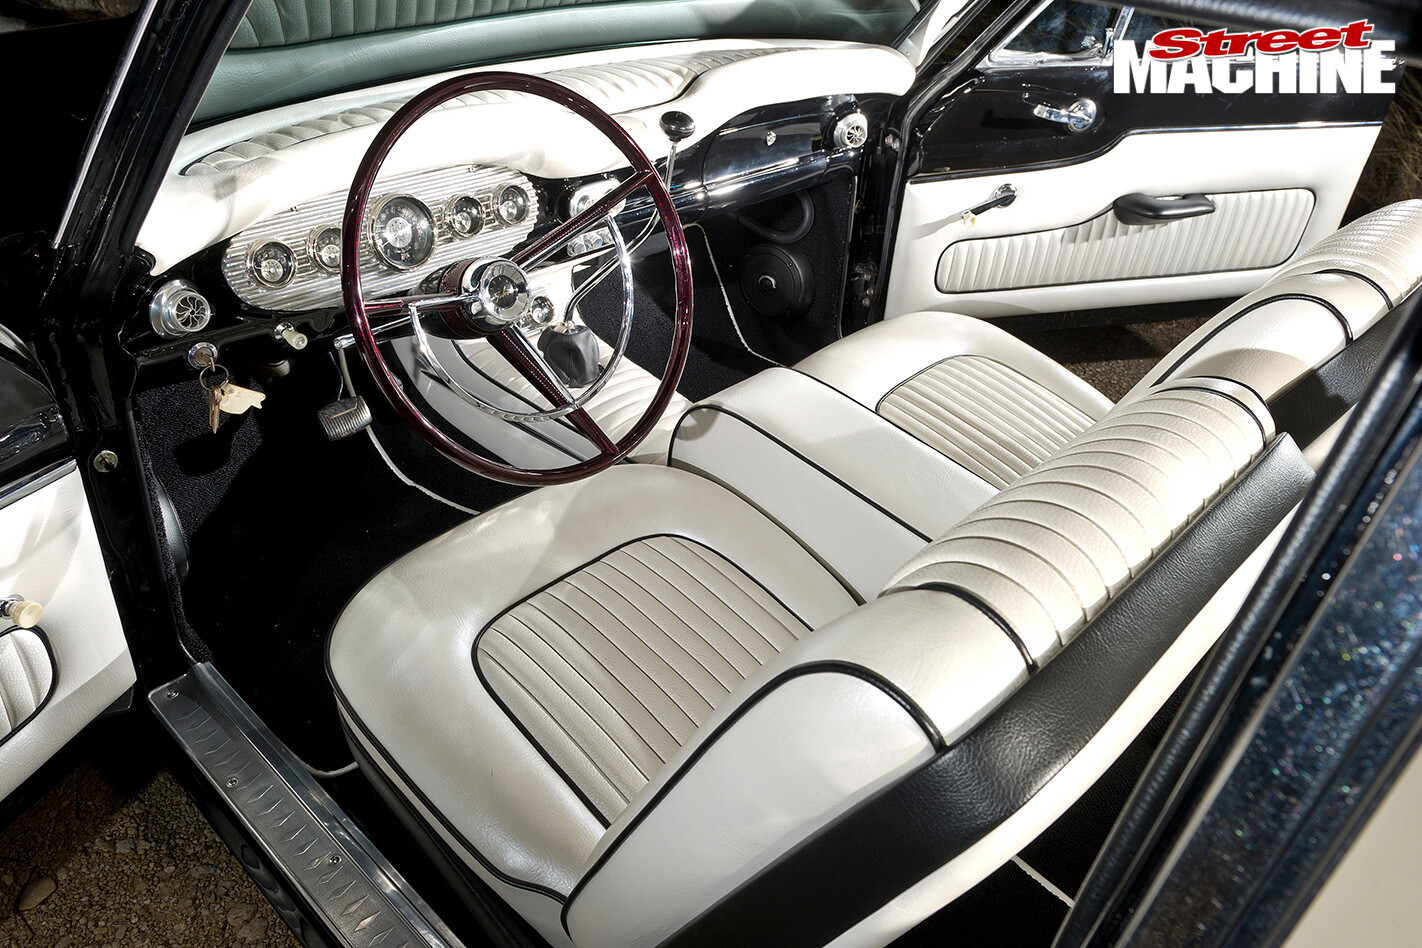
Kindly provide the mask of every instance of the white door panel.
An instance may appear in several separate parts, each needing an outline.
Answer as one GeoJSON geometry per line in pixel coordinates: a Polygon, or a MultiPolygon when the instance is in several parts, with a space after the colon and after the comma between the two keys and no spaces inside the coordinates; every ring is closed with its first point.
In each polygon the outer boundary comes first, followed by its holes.
{"type": "Polygon", "coordinates": [[[990,317],[1241,295],[1257,286],[1284,255],[1306,248],[1336,229],[1380,127],[1374,125],[1138,133],[1127,136],[1103,155],[1065,166],[945,180],[912,181],[906,188],[886,300],[886,318],[927,309],[990,317]],[[1114,199],[1133,192],[1162,196],[1201,192],[1227,199],[1214,214],[1176,222],[1118,229],[1089,224],[1110,215],[1114,199]],[[1006,183],[1017,187],[1015,203],[983,213],[972,228],[965,226],[959,215],[1006,183]],[[1198,273],[1204,263],[1224,266],[1223,272],[1198,273]],[[1128,277],[1174,271],[1194,275],[1128,277]],[[1253,195],[1249,192],[1289,192],[1285,197],[1253,195]],[[1179,242],[1154,236],[1172,230],[1179,242]],[[1051,283],[1046,277],[1088,280],[1051,283]],[[1109,281],[1097,278],[1108,271],[1119,275],[1109,281]]]}
{"type": "Polygon", "coordinates": [[[1109,208],[1090,220],[1074,226],[1018,235],[962,239],[951,244],[938,260],[937,289],[950,294],[994,291],[1277,267],[1290,258],[1297,248],[1314,210],[1314,192],[1301,188],[1208,195],[1217,209],[1209,214],[1174,221],[1144,224],[1125,224],[1109,208]]]}
{"type": "MultiPolygon", "coordinates": [[[[0,596],[16,594],[43,604],[44,615],[39,627],[47,638],[55,665],[52,693],[35,715],[0,741],[0,798],[4,798],[136,682],[135,673],[112,594],[81,479],[71,461],[23,489],[0,495],[0,596]]],[[[22,693],[38,686],[30,677],[35,671],[27,665],[24,676],[0,679],[0,688],[11,688],[6,704],[21,707],[27,699],[22,693]]]]}

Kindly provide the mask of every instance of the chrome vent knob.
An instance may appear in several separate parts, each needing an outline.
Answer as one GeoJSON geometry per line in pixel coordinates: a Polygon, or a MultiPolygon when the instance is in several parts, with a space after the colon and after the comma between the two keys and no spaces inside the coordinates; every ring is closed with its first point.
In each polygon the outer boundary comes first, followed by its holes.
{"type": "Polygon", "coordinates": [[[840,149],[863,147],[868,140],[869,128],[867,117],[861,112],[855,111],[839,118],[833,130],[833,140],[836,147],[840,149]]]}
{"type": "Polygon", "coordinates": [[[212,309],[209,302],[192,283],[185,280],[173,280],[164,284],[153,296],[149,305],[150,321],[155,332],[164,338],[175,339],[201,330],[207,326],[212,316],[212,309]]]}

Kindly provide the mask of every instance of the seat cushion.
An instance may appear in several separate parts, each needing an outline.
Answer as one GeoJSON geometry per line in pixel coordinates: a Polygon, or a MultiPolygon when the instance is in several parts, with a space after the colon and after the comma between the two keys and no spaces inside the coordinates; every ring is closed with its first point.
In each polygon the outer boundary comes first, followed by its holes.
{"type": "Polygon", "coordinates": [[[810,356],[795,368],[830,385],[948,457],[995,488],[1006,487],[1105,414],[1112,403],[1070,371],[999,328],[978,319],[957,314],[925,312],[906,315],[872,325],[810,356]]]}
{"type": "Polygon", "coordinates": [[[392,785],[457,855],[554,943],[566,943],[557,914],[589,854],[625,801],[739,680],[795,637],[853,608],[854,599],[807,551],[734,495],[696,475],[659,466],[622,465],[580,482],[530,493],[476,518],[401,558],[370,581],[342,612],[329,641],[329,670],[350,734],[392,785]]]}
{"type": "Polygon", "coordinates": [[[509,609],[486,627],[475,646],[476,665],[484,683],[535,744],[605,822],[609,823],[739,682],[810,629],[745,571],[702,543],[679,536],[666,535],[637,540],[612,551],[509,609]]]}
{"type": "MultiPolygon", "coordinates": [[[[1233,303],[1194,332],[1146,374],[1121,401],[1133,401],[1167,379],[1195,376],[1218,376],[1236,380],[1271,402],[1319,369],[1369,331],[1422,281],[1422,200],[1393,204],[1354,221],[1281,267],[1262,286],[1233,303]]],[[[1319,408],[1332,411],[1336,406],[1322,404],[1319,408]]]]}

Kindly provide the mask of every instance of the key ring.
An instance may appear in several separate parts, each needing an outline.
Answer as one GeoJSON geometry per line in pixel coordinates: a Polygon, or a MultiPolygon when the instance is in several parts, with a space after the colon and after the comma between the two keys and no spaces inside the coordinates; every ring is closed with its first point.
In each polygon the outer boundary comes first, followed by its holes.
{"type": "Polygon", "coordinates": [[[199,371],[199,382],[202,387],[209,392],[218,390],[230,382],[230,372],[223,366],[214,364],[199,371]],[[213,383],[212,377],[221,372],[221,381],[213,383]]]}

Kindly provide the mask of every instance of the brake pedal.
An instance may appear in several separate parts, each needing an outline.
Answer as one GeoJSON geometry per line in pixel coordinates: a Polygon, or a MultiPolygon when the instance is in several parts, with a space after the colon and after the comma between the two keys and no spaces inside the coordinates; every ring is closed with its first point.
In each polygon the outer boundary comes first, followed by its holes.
{"type": "Polygon", "coordinates": [[[368,405],[362,397],[357,396],[336,401],[318,410],[318,418],[327,439],[331,441],[341,440],[364,430],[372,424],[372,415],[368,405]]]}

